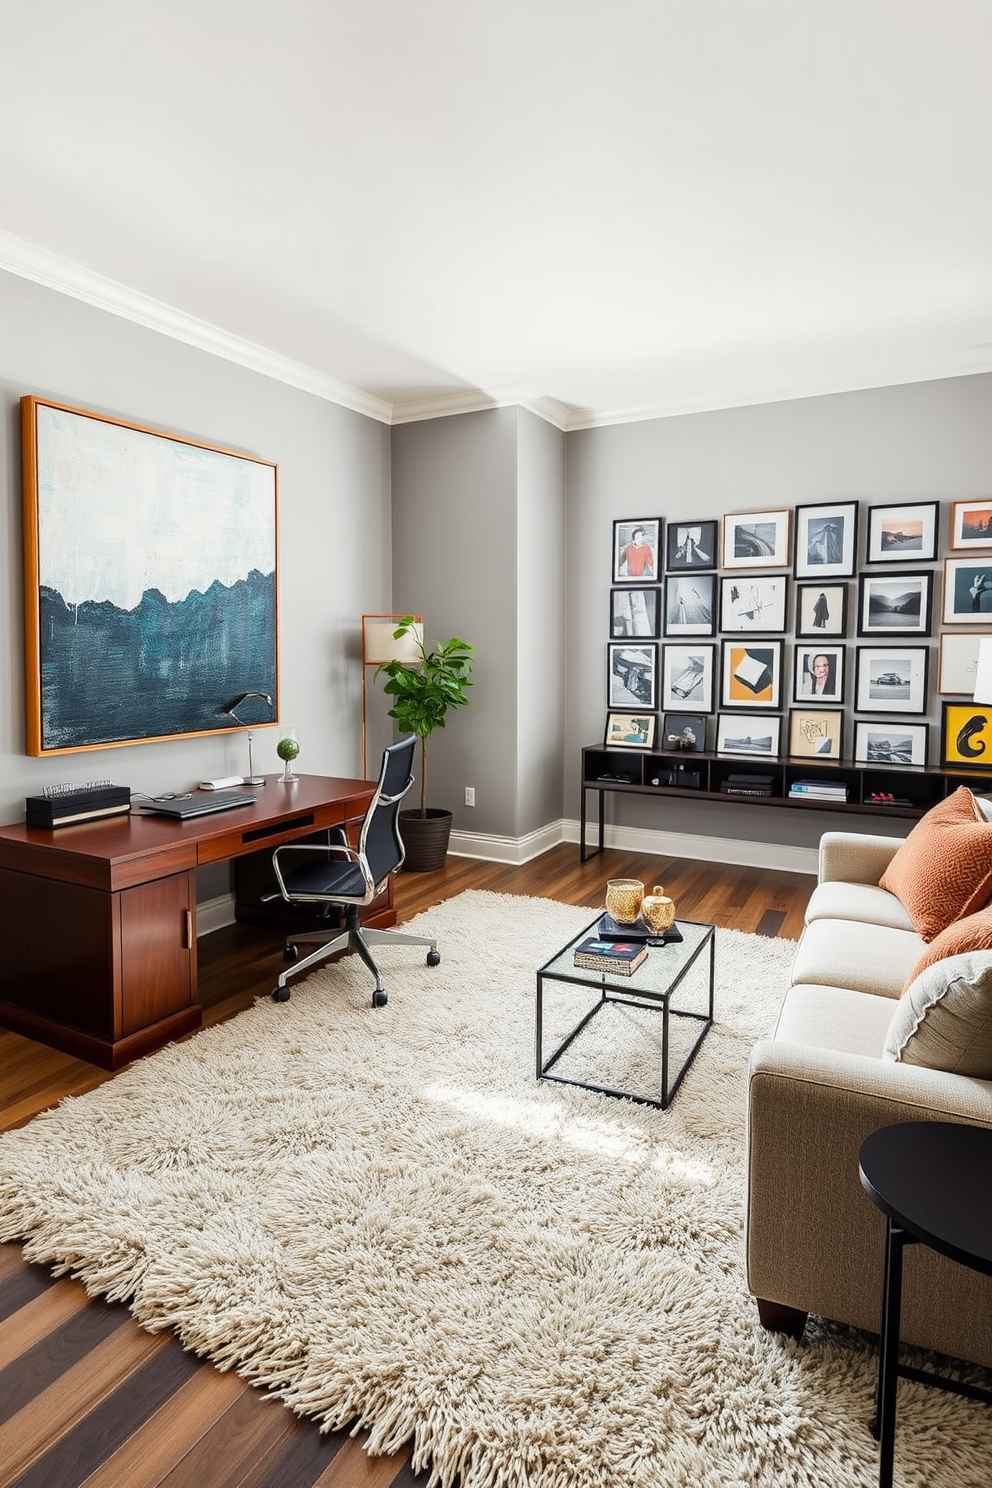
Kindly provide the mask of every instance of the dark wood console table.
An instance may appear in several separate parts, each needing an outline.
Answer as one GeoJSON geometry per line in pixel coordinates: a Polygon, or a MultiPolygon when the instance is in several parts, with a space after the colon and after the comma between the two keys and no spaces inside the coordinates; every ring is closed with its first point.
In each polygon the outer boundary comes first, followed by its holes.
{"type": "MultiPolygon", "coordinates": [[[[0,827],[0,1025],[111,1070],[202,1025],[196,969],[196,867],[262,852],[362,815],[375,789],[372,782],[336,777],[301,776],[294,785],[270,775],[251,804],[182,822],[133,810],[131,815],[51,830],[16,823],[0,827]]],[[[383,926],[395,923],[391,902],[377,902],[374,923],[383,926]]]]}

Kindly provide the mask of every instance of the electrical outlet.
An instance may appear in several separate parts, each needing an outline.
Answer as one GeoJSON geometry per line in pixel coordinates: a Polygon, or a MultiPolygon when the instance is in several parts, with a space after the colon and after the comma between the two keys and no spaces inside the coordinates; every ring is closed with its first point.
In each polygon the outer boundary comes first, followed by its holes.
{"type": "Polygon", "coordinates": [[[475,791],[474,787],[466,786],[464,789],[464,803],[466,807],[475,807],[475,791]]]}

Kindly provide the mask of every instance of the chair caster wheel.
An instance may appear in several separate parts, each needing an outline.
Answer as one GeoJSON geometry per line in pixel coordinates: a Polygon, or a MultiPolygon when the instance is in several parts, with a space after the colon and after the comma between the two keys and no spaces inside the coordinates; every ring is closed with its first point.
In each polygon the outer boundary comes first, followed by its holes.
{"type": "Polygon", "coordinates": [[[277,987],[272,994],[272,999],[276,1002],[282,1003],[290,1000],[291,990],[289,987],[277,987]]]}
{"type": "Polygon", "coordinates": [[[382,1007],[387,1005],[388,999],[387,994],[384,990],[378,989],[372,993],[372,1003],[373,1007],[382,1007]]]}
{"type": "Polygon", "coordinates": [[[287,962],[295,962],[299,957],[299,947],[295,944],[288,944],[284,947],[283,954],[283,959],[287,962]]]}
{"type": "Polygon", "coordinates": [[[441,961],[441,954],[436,950],[431,950],[427,953],[426,964],[431,967],[435,967],[439,965],[441,961]]]}

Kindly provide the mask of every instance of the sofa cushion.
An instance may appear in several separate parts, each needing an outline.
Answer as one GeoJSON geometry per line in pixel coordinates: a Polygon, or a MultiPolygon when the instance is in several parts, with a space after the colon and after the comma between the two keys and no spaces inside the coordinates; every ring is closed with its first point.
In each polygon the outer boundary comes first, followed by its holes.
{"type": "Polygon", "coordinates": [[[992,905],[954,922],[929,943],[910,974],[903,992],[908,990],[916,978],[929,966],[940,960],[972,951],[992,950],[992,905]]]}
{"type": "Polygon", "coordinates": [[[898,998],[912,969],[924,948],[915,932],[854,921],[815,920],[805,928],[797,948],[790,979],[792,984],[822,984],[890,998],[898,998]]]}
{"type": "Polygon", "coordinates": [[[970,790],[962,785],[952,795],[930,810],[913,828],[882,875],[880,887],[896,895],[907,911],[922,940],[929,942],[954,921],[986,904],[992,887],[992,822],[987,821],[970,790]]]}
{"type": "Polygon", "coordinates": [[[878,1058],[892,1019],[892,999],[849,989],[819,984],[804,984],[790,988],[782,1005],[775,1033],[776,1041],[878,1058]]]}
{"type": "Polygon", "coordinates": [[[831,881],[820,884],[812,893],[805,912],[806,924],[818,919],[851,920],[880,925],[911,932],[914,928],[908,912],[894,895],[877,886],[831,881]]]}
{"type": "Polygon", "coordinates": [[[945,958],[926,968],[907,990],[894,1013],[883,1045],[883,1058],[982,1079],[992,1079],[992,951],[977,951],[945,958]]]}

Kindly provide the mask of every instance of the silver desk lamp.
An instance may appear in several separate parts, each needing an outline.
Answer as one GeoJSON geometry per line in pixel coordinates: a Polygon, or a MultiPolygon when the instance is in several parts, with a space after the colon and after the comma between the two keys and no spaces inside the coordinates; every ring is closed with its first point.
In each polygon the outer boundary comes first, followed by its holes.
{"type": "Polygon", "coordinates": [[[253,771],[252,756],[252,726],[239,717],[236,711],[245,701],[251,698],[260,698],[272,708],[273,701],[270,695],[259,691],[250,691],[241,694],[220,711],[232,718],[247,731],[249,770],[248,776],[244,778],[244,783],[250,785],[264,785],[264,776],[255,776],[253,771]]]}

